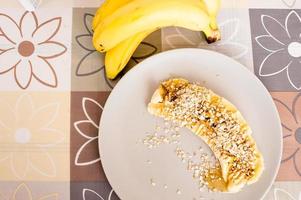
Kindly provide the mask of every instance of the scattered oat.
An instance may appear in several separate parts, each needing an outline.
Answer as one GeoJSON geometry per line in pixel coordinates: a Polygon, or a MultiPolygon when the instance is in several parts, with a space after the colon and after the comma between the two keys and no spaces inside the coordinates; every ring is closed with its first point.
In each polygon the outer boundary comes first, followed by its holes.
{"type": "Polygon", "coordinates": [[[163,187],[165,189],[167,189],[168,187],[165,183],[163,187]]]}
{"type": "Polygon", "coordinates": [[[151,164],[153,163],[149,160],[147,160],[147,164],[151,164]]]}
{"type": "MultiPolygon", "coordinates": [[[[255,170],[253,164],[257,162],[256,153],[256,147],[254,143],[249,141],[249,130],[247,125],[242,126],[241,121],[234,111],[225,106],[225,104],[219,102],[223,101],[223,99],[215,95],[208,89],[196,84],[190,84],[185,81],[173,82],[172,80],[162,83],[167,91],[166,95],[168,106],[164,106],[161,113],[165,113],[165,118],[180,123],[180,126],[186,127],[192,130],[198,129],[197,130],[198,135],[205,139],[214,152],[219,152],[218,158],[221,159],[230,157],[233,158],[233,163],[230,172],[234,175],[239,174],[247,178],[253,175],[255,170]]],[[[201,160],[199,168],[210,168],[210,162],[208,162],[208,155],[201,155],[201,160]]],[[[178,151],[177,156],[182,160],[188,161],[186,157],[185,159],[178,151]]],[[[193,177],[198,177],[200,174],[193,169],[193,177]]],[[[207,82],[203,81],[204,85],[207,82]]]]}
{"type": "Polygon", "coordinates": [[[179,189],[178,188],[176,192],[179,196],[181,194],[181,190],[179,189]]]}
{"type": "Polygon", "coordinates": [[[153,179],[150,179],[150,182],[152,186],[156,186],[156,184],[153,179]]]}

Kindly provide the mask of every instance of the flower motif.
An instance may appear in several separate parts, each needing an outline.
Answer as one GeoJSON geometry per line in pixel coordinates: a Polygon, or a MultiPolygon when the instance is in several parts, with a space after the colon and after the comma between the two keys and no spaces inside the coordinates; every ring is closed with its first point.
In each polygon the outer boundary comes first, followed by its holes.
{"type": "Polygon", "coordinates": [[[296,2],[296,0],[281,0],[286,6],[290,8],[294,7],[294,6],[296,2]]]}
{"type": "Polygon", "coordinates": [[[13,70],[15,80],[18,86],[23,89],[28,88],[33,78],[42,84],[49,87],[57,87],[57,77],[54,69],[48,60],[58,57],[65,53],[67,49],[63,44],[52,40],[59,30],[61,25],[61,17],[54,18],[39,24],[37,17],[34,12],[30,12],[26,11],[22,16],[19,23],[15,21],[8,15],[0,13],[0,42],[2,51],[0,54],[0,74],[4,74],[12,70],[13,70]]]}
{"type": "Polygon", "coordinates": [[[92,43],[93,34],[93,30],[91,28],[91,23],[93,19],[94,15],[88,13],[84,13],[84,25],[87,32],[87,33],[79,35],[76,36],[75,39],[77,43],[80,47],[88,52],[79,62],[76,69],[76,75],[79,76],[87,76],[92,75],[104,69],[104,54],[101,54],[96,51],[92,43]],[[91,62],[91,60],[99,60],[99,63],[91,62]]]}
{"type": "Polygon", "coordinates": [[[301,176],[301,93],[299,93],[294,99],[293,101],[292,108],[291,108],[278,99],[274,99],[276,105],[280,114],[282,125],[284,132],[284,138],[283,136],[284,142],[284,146],[282,162],[285,162],[292,159],[293,161],[294,167],[298,175],[301,176]]]}
{"type": "Polygon", "coordinates": [[[59,103],[52,103],[36,108],[32,99],[27,93],[18,98],[18,99],[13,109],[7,102],[0,101],[0,108],[1,112],[0,119],[0,125],[1,131],[0,136],[2,143],[0,147],[0,164],[7,160],[13,173],[17,178],[21,179],[25,178],[30,169],[31,169],[46,177],[54,177],[56,174],[56,167],[51,156],[47,151],[47,149],[63,141],[63,134],[62,132],[51,127],[58,113],[59,107],[59,103]]]}
{"type": "MultiPolygon", "coordinates": [[[[103,197],[93,190],[85,188],[84,188],[82,192],[83,198],[83,200],[106,200],[103,197]]],[[[108,197],[107,200],[113,200],[112,198],[113,192],[114,194],[113,188],[110,192],[108,197]]]]}
{"type": "Polygon", "coordinates": [[[90,165],[96,163],[101,160],[98,151],[98,141],[99,117],[103,109],[103,108],[99,103],[92,99],[85,97],[82,100],[82,106],[86,119],[84,120],[77,121],[73,124],[78,133],[82,136],[88,140],[78,149],[78,150],[75,157],[75,165],[78,166],[85,166],[90,165]]]}
{"type": "Polygon", "coordinates": [[[209,45],[207,43],[203,37],[198,31],[193,33],[189,31],[187,34],[185,29],[175,28],[176,32],[175,34],[171,34],[166,37],[166,43],[172,48],[178,48],[180,41],[182,47],[184,42],[186,46],[211,50],[218,51],[235,59],[239,59],[246,55],[249,49],[244,45],[235,41],[238,35],[240,27],[240,20],[236,18],[228,19],[218,24],[223,38],[222,40],[209,45]]]}
{"type": "MultiPolygon", "coordinates": [[[[32,192],[28,186],[24,183],[18,185],[14,192],[13,193],[11,198],[9,199],[16,200],[34,200],[32,193],[32,192]]],[[[35,199],[39,200],[58,200],[58,194],[56,193],[51,193],[53,194],[48,194],[40,197],[35,199]]]]}
{"type": "MultiPolygon", "coordinates": [[[[96,74],[99,72],[101,72],[108,86],[112,89],[118,81],[120,77],[115,80],[110,80],[106,77],[105,73],[104,60],[104,55],[96,51],[92,44],[93,32],[91,25],[94,15],[85,12],[83,22],[87,33],[82,34],[75,37],[75,39],[78,45],[88,53],[82,57],[78,64],[76,68],[76,76],[88,76],[96,74]],[[98,60],[100,62],[94,62],[98,60]]],[[[157,52],[157,48],[153,45],[146,42],[142,42],[140,46],[144,46],[139,48],[144,50],[142,55],[139,54],[139,50],[136,51],[136,54],[133,55],[131,59],[136,64],[140,62],[141,60],[153,55],[157,52]]],[[[121,76],[123,75],[121,72],[121,76]]]]}
{"type": "Polygon", "coordinates": [[[264,49],[269,52],[262,62],[259,68],[259,75],[263,77],[270,77],[278,74],[285,71],[290,84],[297,90],[301,90],[301,19],[299,15],[293,9],[287,16],[285,20],[285,25],[282,24],[274,18],[268,15],[261,15],[261,22],[267,34],[268,35],[260,35],[255,38],[256,42],[264,49]]]}
{"type": "Polygon", "coordinates": [[[284,199],[289,200],[299,200],[297,199],[301,200],[301,191],[299,194],[299,198],[294,198],[293,195],[286,191],[286,190],[278,188],[275,188],[274,191],[274,200],[280,200],[284,199]]]}

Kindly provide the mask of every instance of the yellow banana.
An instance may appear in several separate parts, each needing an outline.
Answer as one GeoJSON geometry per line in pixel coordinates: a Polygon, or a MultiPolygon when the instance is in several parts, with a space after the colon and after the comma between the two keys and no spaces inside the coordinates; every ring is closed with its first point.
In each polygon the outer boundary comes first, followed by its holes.
{"type": "Polygon", "coordinates": [[[211,23],[210,25],[212,29],[216,29],[218,28],[216,20],[217,15],[220,9],[221,4],[220,0],[201,0],[205,3],[207,10],[207,11],[211,19],[211,23]]]}
{"type": "MultiPolygon", "coordinates": [[[[102,23],[103,20],[107,18],[111,15],[119,8],[127,4],[133,0],[106,0],[99,8],[96,13],[93,19],[92,26],[93,30],[95,30],[98,24],[102,23]]],[[[109,17],[112,18],[113,20],[113,17],[109,17]]],[[[117,16],[117,14],[114,15],[117,16]]]]}
{"type": "MultiPolygon", "coordinates": [[[[95,32],[95,30],[98,24],[100,24],[105,19],[113,13],[119,8],[125,5],[131,1],[133,0],[105,0],[105,1],[100,7],[95,14],[94,19],[93,17],[92,28],[95,32]]],[[[96,45],[94,45],[96,49],[96,50],[100,51],[101,49],[96,45]]]]}
{"type": "Polygon", "coordinates": [[[209,40],[213,41],[219,39],[220,36],[218,30],[213,30],[210,26],[210,18],[206,10],[200,0],[190,0],[189,2],[182,0],[172,0],[156,1],[146,5],[144,2],[149,0],[134,0],[125,6],[130,6],[132,11],[123,14],[105,26],[98,25],[93,36],[93,43],[97,49],[103,52],[111,49],[124,40],[133,36],[138,33],[148,30],[152,30],[170,26],[177,26],[186,28],[197,31],[203,31],[209,40]],[[144,5],[146,6],[139,6],[144,5]]]}
{"type": "MultiPolygon", "coordinates": [[[[120,71],[124,68],[139,45],[143,40],[145,38],[151,33],[156,30],[154,29],[139,33],[121,42],[117,46],[110,50],[106,54],[105,61],[106,71],[107,77],[111,79],[115,78],[120,71]]],[[[121,16],[125,13],[129,12],[132,8],[134,6],[130,4],[130,1],[136,4],[135,0],[123,0],[119,1],[113,0],[107,0],[101,7],[97,12],[93,21],[93,29],[95,30],[98,25],[104,26],[112,22],[116,17],[121,16]],[[123,8],[126,7],[126,9],[123,8]]],[[[207,0],[194,0],[185,0],[186,3],[192,3],[201,2],[203,10],[207,12],[211,19],[211,24],[216,23],[215,17],[218,11],[217,7],[212,6],[208,6],[206,2],[207,0]]],[[[148,4],[145,3],[150,3],[150,1],[144,0],[140,6],[144,6],[148,4]]],[[[216,2],[219,2],[219,0],[212,0],[216,2]]]]}
{"type": "MultiPolygon", "coordinates": [[[[106,11],[104,17],[100,17],[103,19],[97,21],[99,22],[96,24],[96,28],[98,26],[104,27],[111,23],[117,18],[124,15],[125,14],[133,11],[133,7],[134,8],[144,7],[154,3],[154,0],[115,0],[116,2],[114,3],[112,2],[112,3],[108,0],[107,4],[105,6],[106,11]],[[109,10],[114,11],[109,13],[107,10],[109,10]]],[[[168,1],[185,1],[186,3],[190,3],[195,2],[193,3],[200,2],[202,1],[200,0],[164,0],[165,2],[168,1]]],[[[204,5],[205,10],[206,9],[206,5],[204,5]]],[[[112,0],[110,1],[115,1],[113,0],[112,0]]]]}
{"type": "Polygon", "coordinates": [[[105,62],[106,74],[108,78],[113,79],[122,71],[127,64],[131,57],[132,56],[139,45],[148,35],[154,31],[155,30],[148,30],[150,31],[145,31],[141,33],[139,33],[132,37],[123,41],[120,43],[115,47],[109,50],[106,54],[105,58],[105,62]]]}
{"type": "Polygon", "coordinates": [[[221,4],[220,0],[200,0],[203,1],[205,4],[209,15],[213,17],[216,17],[220,9],[221,4]]]}
{"type": "MultiPolygon", "coordinates": [[[[115,78],[126,65],[135,51],[139,45],[150,33],[155,30],[147,31],[135,35],[123,41],[115,47],[107,52],[105,58],[105,62],[106,74],[108,78],[113,79],[115,78]]],[[[106,20],[108,24],[108,18],[113,19],[119,13],[115,13],[115,16],[110,15],[113,13],[119,8],[127,4],[133,0],[106,0],[102,5],[97,11],[93,20],[92,27],[94,31],[98,25],[102,23],[101,21],[106,20]]]]}

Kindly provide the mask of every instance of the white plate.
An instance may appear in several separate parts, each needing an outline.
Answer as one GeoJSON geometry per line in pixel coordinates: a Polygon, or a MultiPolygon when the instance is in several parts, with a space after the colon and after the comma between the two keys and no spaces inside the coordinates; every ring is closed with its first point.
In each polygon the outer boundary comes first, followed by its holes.
{"type": "MultiPolygon", "coordinates": [[[[200,199],[200,195],[207,199],[248,200],[256,200],[262,198],[272,184],[279,168],[282,149],[282,136],[280,120],[275,106],[269,93],[258,79],[241,64],[223,55],[210,51],[198,49],[179,49],[162,53],[147,59],[138,65],[124,76],[115,87],[107,101],[103,112],[100,124],[100,154],[105,173],[112,187],[122,200],[185,200],[200,199]],[[163,145],[155,149],[148,149],[138,140],[144,138],[147,132],[154,131],[157,123],[162,123],[157,118],[150,115],[147,111],[147,106],[152,94],[161,81],[173,77],[181,77],[202,83],[207,87],[229,100],[241,111],[253,130],[253,135],[264,158],[265,169],[259,181],[254,184],[244,187],[242,191],[234,194],[199,192],[197,181],[192,178],[192,174],[185,169],[186,165],[179,160],[174,153],[175,145],[163,145]],[[157,184],[152,186],[150,179],[157,184]],[[176,193],[177,189],[181,190],[181,194],[176,193]],[[151,165],[146,161],[151,160],[151,165]],[[166,183],[167,188],[163,188],[166,183]]],[[[206,147],[204,143],[190,132],[183,128],[180,140],[182,147],[188,151],[197,150],[200,145],[206,147]]]]}

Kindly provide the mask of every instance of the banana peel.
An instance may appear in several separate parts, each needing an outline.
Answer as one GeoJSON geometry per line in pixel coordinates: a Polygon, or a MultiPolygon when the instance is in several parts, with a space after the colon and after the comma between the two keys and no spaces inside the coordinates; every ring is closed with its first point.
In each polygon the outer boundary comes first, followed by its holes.
{"type": "MultiPolygon", "coordinates": [[[[119,11],[126,5],[130,2],[133,3],[134,1],[139,2],[138,0],[125,0],[121,1],[117,0],[106,0],[102,6],[98,9],[93,20],[92,27],[95,31],[93,37],[94,38],[93,43],[97,51],[102,52],[106,52],[105,60],[106,76],[110,79],[114,79],[125,67],[139,45],[148,35],[160,27],[154,27],[151,29],[145,31],[142,27],[142,32],[137,33],[132,35],[130,34],[128,38],[125,38],[111,47],[106,49],[99,41],[99,37],[101,27],[105,25],[101,21],[106,21],[111,20],[113,24],[111,17],[116,15],[116,13],[123,13],[119,11]]],[[[202,30],[208,43],[211,43],[221,39],[221,35],[217,25],[216,18],[220,5],[220,0],[198,0],[201,2],[200,5],[207,16],[209,21],[207,26],[204,26],[202,30]]],[[[121,15],[116,18],[122,17],[121,15]]],[[[190,2],[184,2],[188,4],[190,2]]]]}
{"type": "Polygon", "coordinates": [[[150,30],[148,31],[142,32],[122,42],[112,49],[107,52],[105,58],[105,64],[106,74],[109,79],[113,79],[122,71],[129,61],[131,57],[132,56],[139,45],[145,38],[155,30],[150,30]]]}

